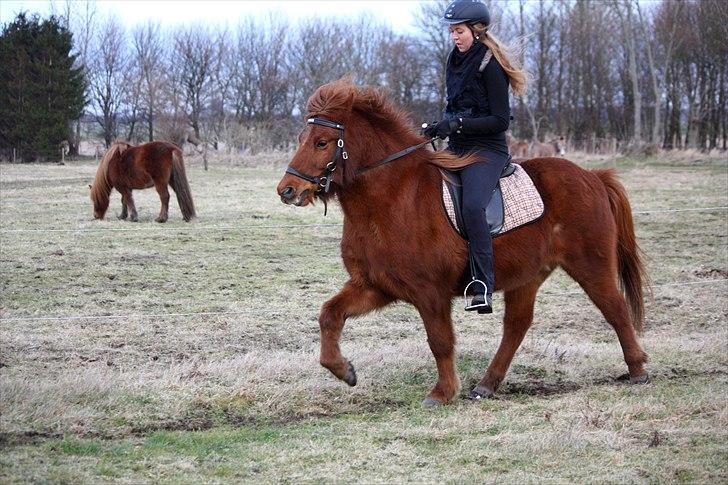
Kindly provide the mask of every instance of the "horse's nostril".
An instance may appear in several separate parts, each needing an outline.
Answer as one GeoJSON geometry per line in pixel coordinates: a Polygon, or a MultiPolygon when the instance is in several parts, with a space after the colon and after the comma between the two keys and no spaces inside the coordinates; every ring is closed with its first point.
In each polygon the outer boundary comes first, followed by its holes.
{"type": "Polygon", "coordinates": [[[295,192],[294,188],[290,186],[287,186],[280,194],[282,198],[288,199],[292,198],[295,192]]]}

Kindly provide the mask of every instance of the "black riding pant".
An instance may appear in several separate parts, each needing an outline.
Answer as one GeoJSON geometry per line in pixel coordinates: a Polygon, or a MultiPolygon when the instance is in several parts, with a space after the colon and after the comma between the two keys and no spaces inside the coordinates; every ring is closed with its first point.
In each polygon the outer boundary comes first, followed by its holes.
{"type": "MultiPolygon", "coordinates": [[[[486,209],[499,180],[501,174],[510,157],[506,154],[482,150],[476,152],[480,161],[465,167],[458,172],[462,188],[462,213],[465,230],[469,243],[470,253],[475,278],[486,283],[487,294],[491,295],[494,287],[492,240],[486,218],[486,209]]],[[[477,293],[482,293],[482,288],[478,284],[471,287],[477,293]]]]}

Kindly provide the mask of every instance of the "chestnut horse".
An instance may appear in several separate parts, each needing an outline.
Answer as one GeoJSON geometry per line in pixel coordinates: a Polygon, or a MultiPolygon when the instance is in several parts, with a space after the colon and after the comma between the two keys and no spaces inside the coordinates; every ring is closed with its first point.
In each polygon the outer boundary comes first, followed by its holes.
{"type": "MultiPolygon", "coordinates": [[[[308,124],[299,136],[299,146],[276,190],[284,203],[304,206],[318,199],[338,198],[344,215],[341,249],[343,261],[350,277],[339,292],[323,304],[319,317],[321,338],[320,363],[352,387],[357,379],[353,365],[340,353],[339,341],[346,319],[371,312],[398,300],[413,304],[421,316],[436,363],[438,380],[423,402],[427,407],[450,402],[460,390],[455,364],[455,338],[451,317],[452,298],[461,294],[469,277],[467,244],[449,224],[441,200],[442,177],[439,167],[456,168],[472,162],[472,158],[419,148],[387,165],[380,160],[406,147],[427,142],[413,130],[406,114],[393,106],[381,92],[372,88],[360,88],[345,79],[321,86],[307,101],[308,124]]],[[[542,219],[494,239],[495,289],[504,291],[505,313],[501,343],[483,378],[468,396],[475,399],[493,395],[503,379],[515,353],[532,322],[535,298],[540,285],[559,266],[578,282],[617,333],[632,382],[645,382],[648,377],[643,365],[648,358],[637,339],[643,320],[642,281],[645,273],[635,238],[630,207],[625,191],[611,170],[584,170],[568,160],[555,158],[525,160],[522,165],[542,194],[546,210],[542,219]],[[618,287],[619,278],[625,296],[618,287]]]]}
{"type": "Polygon", "coordinates": [[[565,141],[563,137],[556,138],[544,143],[540,142],[537,140],[531,144],[531,157],[552,157],[558,155],[565,155],[565,141]]]}
{"type": "Polygon", "coordinates": [[[155,187],[161,200],[161,209],[156,221],[162,223],[168,220],[169,192],[167,186],[171,186],[176,195],[184,220],[188,221],[195,216],[195,210],[180,148],[171,143],[163,141],[154,141],[137,146],[133,146],[125,142],[115,142],[106,153],[100,163],[91,190],[91,197],[94,207],[94,217],[102,220],[109,206],[109,197],[112,187],[122,194],[122,212],[119,218],[126,219],[128,215],[133,223],[139,220],[132,196],[132,190],[155,187]]]}
{"type": "Polygon", "coordinates": [[[530,146],[529,142],[525,140],[521,140],[515,138],[509,134],[507,134],[506,137],[508,147],[511,155],[516,158],[526,158],[529,156],[530,146]]]}

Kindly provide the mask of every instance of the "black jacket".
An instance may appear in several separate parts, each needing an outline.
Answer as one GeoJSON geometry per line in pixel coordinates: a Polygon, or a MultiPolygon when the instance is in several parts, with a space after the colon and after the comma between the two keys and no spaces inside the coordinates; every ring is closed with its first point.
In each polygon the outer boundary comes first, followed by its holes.
{"type": "MultiPolygon", "coordinates": [[[[467,152],[477,150],[488,150],[508,154],[508,150],[505,135],[510,123],[510,113],[508,85],[508,77],[497,59],[493,55],[482,72],[475,71],[466,82],[461,94],[448,102],[445,112],[445,118],[462,117],[463,121],[461,133],[454,133],[450,135],[448,149],[457,152],[467,152]]],[[[445,77],[451,76],[449,61],[445,77]]]]}

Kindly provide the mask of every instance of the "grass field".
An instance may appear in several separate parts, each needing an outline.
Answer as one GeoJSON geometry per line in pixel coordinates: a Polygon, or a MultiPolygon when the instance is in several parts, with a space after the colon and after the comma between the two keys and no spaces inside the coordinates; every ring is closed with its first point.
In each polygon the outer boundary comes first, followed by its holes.
{"type": "MultiPolygon", "coordinates": [[[[646,159],[577,159],[585,167],[616,166],[631,198],[639,242],[645,253],[655,295],[646,302],[646,330],[642,340],[649,357],[650,384],[633,386],[615,379],[627,370],[615,334],[573,281],[559,271],[540,290],[534,322],[496,399],[476,403],[461,398],[439,410],[422,409],[419,403],[435,381],[435,367],[416,311],[402,303],[347,323],[341,348],[357,367],[360,384],[350,389],[318,365],[318,308],[347,280],[339,255],[341,215],[337,207],[300,209],[282,205],[274,191],[287,157],[277,154],[236,166],[212,162],[209,172],[189,160],[188,171],[199,218],[185,224],[173,199],[168,224],[154,223],[160,205],[154,190],[134,192],[141,222],[117,221],[121,199],[115,193],[106,221],[93,221],[87,186],[96,170],[93,162],[71,162],[64,165],[0,165],[0,482],[298,482],[302,481],[416,482],[726,482],[728,478],[728,202],[728,162],[724,156],[685,155],[646,159]],[[718,208],[713,210],[666,212],[675,208],[718,208]]],[[[500,338],[502,300],[496,294],[494,315],[474,316],[454,308],[463,396],[482,376],[500,338]]]]}

